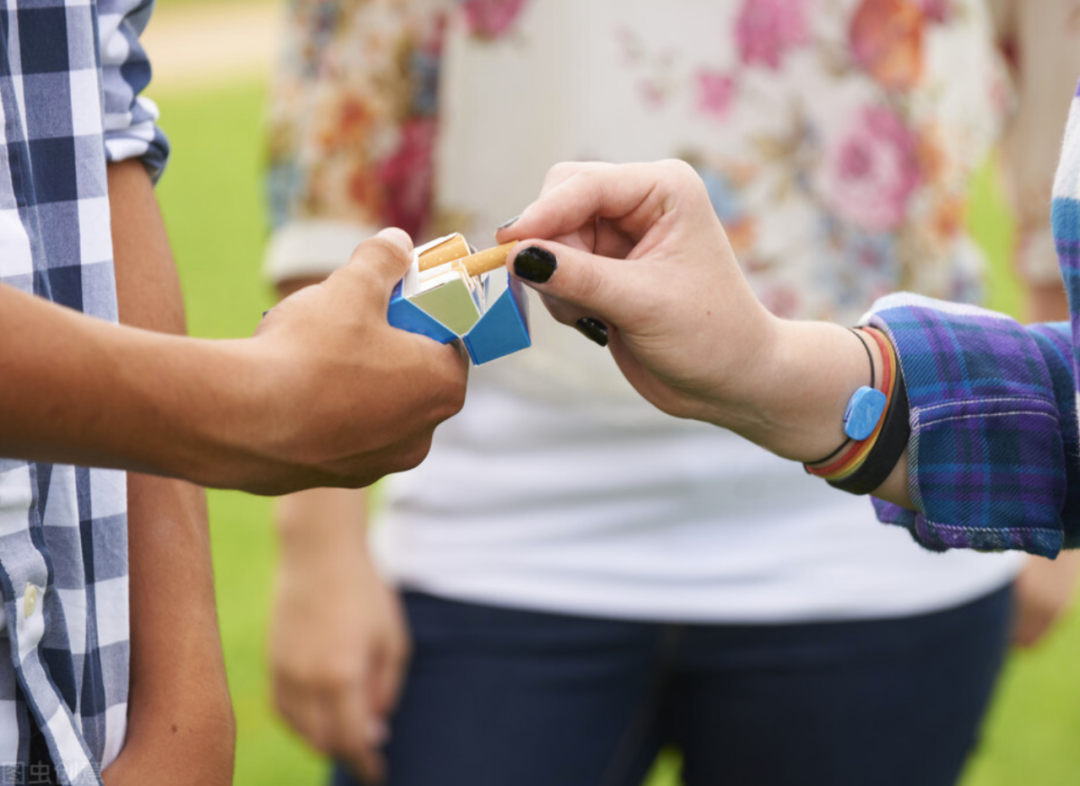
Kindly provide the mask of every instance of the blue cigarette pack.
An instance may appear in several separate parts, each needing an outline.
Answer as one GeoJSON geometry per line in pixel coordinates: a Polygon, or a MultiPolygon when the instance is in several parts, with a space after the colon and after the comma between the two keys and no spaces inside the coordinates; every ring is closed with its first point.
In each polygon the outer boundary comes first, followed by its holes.
{"type": "Polygon", "coordinates": [[[531,343],[528,321],[528,302],[523,286],[503,268],[476,276],[471,275],[455,262],[475,252],[459,233],[437,239],[416,249],[411,267],[392,293],[388,316],[391,325],[446,343],[461,339],[473,363],[479,365],[528,347],[531,343]]]}

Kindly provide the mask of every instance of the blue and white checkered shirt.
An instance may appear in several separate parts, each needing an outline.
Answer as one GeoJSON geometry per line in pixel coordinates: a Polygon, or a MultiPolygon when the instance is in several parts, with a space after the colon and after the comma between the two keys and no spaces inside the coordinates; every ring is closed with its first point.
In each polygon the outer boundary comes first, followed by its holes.
{"type": "MultiPolygon", "coordinates": [[[[149,64],[137,41],[154,5],[150,0],[0,0],[0,265],[0,282],[102,319],[117,320],[105,162],[140,157],[155,175],[164,167],[168,145],[156,127],[157,107],[139,94],[150,78],[149,64]]],[[[118,755],[125,738],[129,672],[128,584],[125,475],[121,472],[0,459],[0,643],[6,655],[0,660],[0,783],[28,783],[46,774],[27,770],[31,727],[41,730],[53,762],[49,775],[62,784],[98,784],[100,771],[118,755]]]]}

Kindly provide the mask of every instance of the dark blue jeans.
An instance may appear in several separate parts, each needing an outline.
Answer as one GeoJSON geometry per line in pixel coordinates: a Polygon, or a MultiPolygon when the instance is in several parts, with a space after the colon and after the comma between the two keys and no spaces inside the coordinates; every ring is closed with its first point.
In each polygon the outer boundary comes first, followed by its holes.
{"type": "MultiPolygon", "coordinates": [[[[1007,588],[958,608],[923,616],[879,621],[781,625],[686,625],[637,623],[500,609],[407,593],[405,600],[415,640],[415,652],[387,750],[390,786],[638,786],[663,745],[681,750],[685,786],[953,786],[974,743],[1007,647],[1012,592],[1007,588]]],[[[353,786],[357,783],[339,768],[332,777],[334,786],[353,786]]]]}

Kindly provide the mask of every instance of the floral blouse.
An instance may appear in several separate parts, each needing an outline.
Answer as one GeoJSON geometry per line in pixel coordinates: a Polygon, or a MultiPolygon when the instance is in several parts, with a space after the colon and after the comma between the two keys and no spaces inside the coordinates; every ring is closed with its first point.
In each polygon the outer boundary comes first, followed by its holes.
{"type": "MultiPolygon", "coordinates": [[[[1027,2],[957,0],[293,0],[270,112],[270,188],[275,233],[266,260],[275,279],[325,273],[345,260],[354,244],[383,225],[398,225],[420,239],[448,229],[463,231],[477,242],[534,198],[547,168],[558,160],[684,158],[697,168],[754,287],[768,308],[783,316],[853,322],[877,297],[901,289],[954,300],[975,300],[980,296],[981,260],[965,231],[969,178],[1001,136],[1015,106],[1025,121],[1014,125],[1010,183],[1031,236],[1047,224],[1048,199],[1032,200],[1030,194],[1049,193],[1055,153],[1073,73],[1080,72],[1080,13],[1074,0],[1027,2]],[[1037,75],[1042,97],[1025,93],[1030,70],[1062,73],[1064,100],[1053,101],[1052,76],[1037,75]]],[[[1057,269],[1052,249],[1025,240],[1033,250],[1032,277],[1057,269]]]]}

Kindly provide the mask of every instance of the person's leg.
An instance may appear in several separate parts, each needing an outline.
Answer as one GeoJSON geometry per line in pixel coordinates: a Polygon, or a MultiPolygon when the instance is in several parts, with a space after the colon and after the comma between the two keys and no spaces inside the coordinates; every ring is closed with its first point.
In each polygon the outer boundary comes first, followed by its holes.
{"type": "MultiPolygon", "coordinates": [[[[493,608],[407,593],[404,597],[414,638],[414,652],[401,701],[391,723],[391,737],[387,750],[388,786],[638,786],[659,749],[653,715],[665,651],[665,633],[660,626],[493,608]]],[[[356,782],[339,767],[334,773],[333,786],[355,786],[356,782]]]]}
{"type": "Polygon", "coordinates": [[[809,625],[688,628],[674,694],[673,739],[684,751],[684,786],[868,786],[953,786],[975,742],[1007,647],[1012,591],[1005,589],[959,608],[924,616],[893,620],[809,625]]]}

